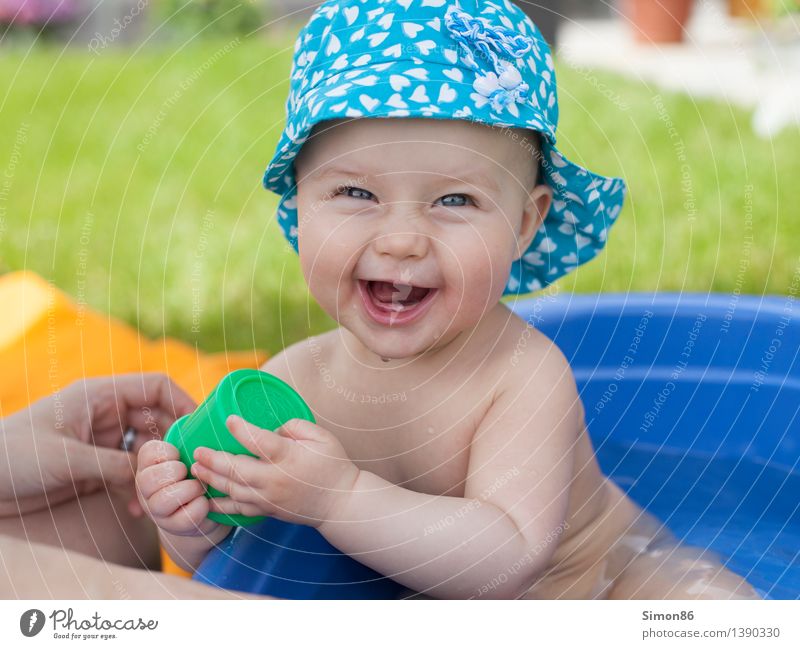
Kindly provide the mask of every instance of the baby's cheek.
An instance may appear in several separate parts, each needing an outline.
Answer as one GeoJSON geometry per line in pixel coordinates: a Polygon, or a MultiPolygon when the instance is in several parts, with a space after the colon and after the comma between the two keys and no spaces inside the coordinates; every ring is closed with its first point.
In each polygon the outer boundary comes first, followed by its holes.
{"type": "Polygon", "coordinates": [[[333,230],[324,223],[320,223],[318,228],[309,227],[299,235],[299,247],[301,268],[309,290],[323,307],[335,305],[327,303],[335,300],[335,296],[341,284],[350,281],[351,270],[356,258],[344,239],[345,233],[340,229],[333,230]]]}
{"type": "Polygon", "coordinates": [[[466,237],[462,237],[459,247],[453,246],[448,253],[450,285],[460,297],[474,304],[478,302],[482,305],[486,302],[492,303],[499,288],[500,295],[507,281],[509,267],[507,251],[491,238],[480,232],[475,232],[466,237]]]}
{"type": "Polygon", "coordinates": [[[313,268],[319,265],[320,249],[325,236],[321,231],[319,216],[315,210],[304,209],[304,204],[298,203],[298,249],[301,266],[305,278],[308,283],[313,268]]]}

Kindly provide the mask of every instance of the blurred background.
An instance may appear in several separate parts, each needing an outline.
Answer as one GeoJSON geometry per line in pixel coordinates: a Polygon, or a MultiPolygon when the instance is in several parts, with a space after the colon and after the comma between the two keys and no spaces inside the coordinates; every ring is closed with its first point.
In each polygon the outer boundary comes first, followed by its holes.
{"type": "MultiPolygon", "coordinates": [[[[336,326],[308,296],[295,254],[287,246],[274,219],[277,197],[261,188],[261,177],[281,130],[294,37],[316,4],[290,0],[0,0],[0,274],[23,269],[33,271],[92,309],[115,316],[153,337],[171,335],[207,351],[260,348],[273,354],[289,344],[336,326]]],[[[631,191],[603,254],[556,284],[558,292],[704,291],[787,294],[800,273],[798,186],[800,163],[800,0],[561,0],[557,2],[519,2],[555,46],[562,119],[558,134],[561,148],[575,160],[601,173],[625,177],[631,191]]]]}

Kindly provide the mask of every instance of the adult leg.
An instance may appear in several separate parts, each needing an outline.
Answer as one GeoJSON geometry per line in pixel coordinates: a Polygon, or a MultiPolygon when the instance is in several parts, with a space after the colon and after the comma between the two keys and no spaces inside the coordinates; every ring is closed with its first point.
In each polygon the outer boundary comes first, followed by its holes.
{"type": "Polygon", "coordinates": [[[44,545],[0,535],[0,599],[233,599],[248,599],[261,598],[253,595],[210,587],[188,579],[160,573],[120,566],[62,548],[44,545]]]}
{"type": "Polygon", "coordinates": [[[110,562],[130,567],[159,569],[160,565],[158,538],[156,526],[145,516],[136,518],[130,514],[127,507],[131,492],[125,492],[101,489],[95,493],[75,498],[52,507],[27,514],[22,517],[0,518],[0,534],[9,536],[35,543],[42,543],[81,553],[110,562]]]}

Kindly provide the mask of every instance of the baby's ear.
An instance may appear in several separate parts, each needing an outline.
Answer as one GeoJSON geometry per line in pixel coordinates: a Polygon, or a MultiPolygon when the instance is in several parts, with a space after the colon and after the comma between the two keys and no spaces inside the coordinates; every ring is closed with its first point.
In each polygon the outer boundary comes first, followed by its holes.
{"type": "Polygon", "coordinates": [[[549,185],[542,183],[535,186],[529,195],[523,210],[520,229],[517,235],[517,248],[514,259],[518,259],[525,254],[539,228],[549,212],[553,197],[553,190],[549,185]]]}

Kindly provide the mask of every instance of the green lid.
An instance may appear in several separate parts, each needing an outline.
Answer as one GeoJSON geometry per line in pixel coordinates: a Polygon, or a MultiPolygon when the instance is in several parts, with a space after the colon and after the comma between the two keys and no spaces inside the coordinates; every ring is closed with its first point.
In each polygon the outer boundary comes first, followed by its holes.
{"type": "MultiPolygon", "coordinates": [[[[237,454],[254,455],[239,443],[230,433],[224,423],[229,415],[236,414],[252,424],[265,429],[274,430],[290,419],[299,418],[315,422],[313,415],[307,405],[296,391],[282,380],[268,373],[251,369],[240,369],[227,375],[198,407],[196,412],[178,419],[170,428],[164,439],[178,448],[181,460],[189,469],[194,462],[194,450],[201,446],[237,454]]],[[[249,525],[265,518],[240,515],[230,515],[211,512],[208,517],[217,522],[229,525],[249,525]]],[[[219,497],[227,495],[209,487],[205,497],[219,497]]]]}

